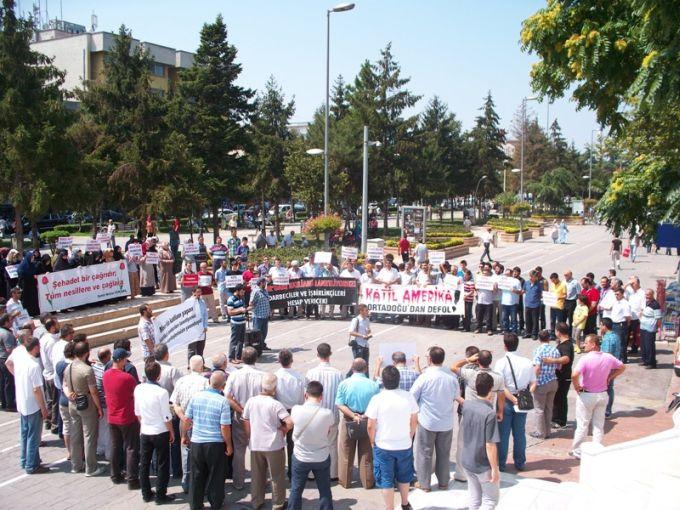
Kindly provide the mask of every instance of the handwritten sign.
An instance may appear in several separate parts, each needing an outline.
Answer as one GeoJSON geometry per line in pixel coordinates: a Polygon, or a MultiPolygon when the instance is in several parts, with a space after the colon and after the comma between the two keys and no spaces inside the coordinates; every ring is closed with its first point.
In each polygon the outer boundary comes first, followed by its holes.
{"type": "Polygon", "coordinates": [[[14,265],[6,266],[6,272],[10,279],[14,279],[18,278],[18,264],[14,265]]]}
{"type": "Polygon", "coordinates": [[[101,243],[107,243],[110,241],[111,237],[109,233],[101,232],[96,234],[96,239],[101,243]]]}
{"type": "Polygon", "coordinates": [[[280,276],[273,276],[272,278],[272,282],[274,285],[281,286],[288,286],[290,282],[290,277],[287,275],[284,276],[282,275],[280,276]]]}
{"type": "Polygon", "coordinates": [[[57,248],[60,249],[66,249],[73,245],[73,238],[71,237],[59,237],[57,243],[57,248]]]}
{"type": "Polygon", "coordinates": [[[88,240],[86,244],[86,251],[92,252],[101,250],[101,244],[99,241],[95,240],[88,240]]]}
{"type": "Polygon", "coordinates": [[[431,264],[437,267],[445,262],[445,252],[443,251],[429,251],[428,257],[431,264]]]}
{"type": "Polygon", "coordinates": [[[519,280],[515,278],[507,276],[503,276],[497,279],[498,289],[508,291],[514,290],[520,288],[519,284],[519,280]]]}
{"type": "Polygon", "coordinates": [[[239,284],[243,284],[243,276],[239,274],[235,275],[226,275],[224,281],[226,287],[228,288],[232,288],[239,284]]]}
{"type": "Polygon", "coordinates": [[[331,263],[331,259],[332,255],[330,252],[315,252],[314,258],[314,262],[318,264],[327,264],[331,263]]]}
{"type": "Polygon", "coordinates": [[[381,343],[378,345],[379,349],[379,355],[382,359],[381,369],[392,364],[392,355],[396,352],[403,352],[406,357],[406,363],[408,367],[414,367],[414,357],[416,354],[416,342],[392,342],[390,343],[381,343]]]}
{"type": "Polygon", "coordinates": [[[199,249],[198,244],[188,242],[183,244],[183,252],[185,256],[190,255],[196,255],[199,253],[199,249]]]}
{"type": "Polygon", "coordinates": [[[354,247],[347,247],[343,246],[341,250],[341,257],[344,259],[356,260],[358,256],[358,249],[354,247]]]}
{"type": "Polygon", "coordinates": [[[492,276],[488,276],[478,275],[475,279],[475,285],[476,289],[481,290],[494,290],[494,279],[492,276]]]}
{"type": "Polygon", "coordinates": [[[133,257],[140,257],[144,254],[142,252],[142,248],[141,244],[137,243],[133,243],[129,245],[128,246],[127,251],[130,256],[133,257]]]}
{"type": "Polygon", "coordinates": [[[558,302],[557,295],[553,292],[544,291],[542,294],[542,300],[544,305],[546,306],[553,307],[557,307],[558,302]]]}
{"type": "Polygon", "coordinates": [[[200,275],[199,278],[199,283],[198,285],[202,287],[208,287],[212,286],[212,275],[208,274],[206,275],[200,275]]]}
{"type": "Polygon", "coordinates": [[[181,281],[182,287],[189,288],[198,286],[199,282],[199,275],[196,273],[188,273],[183,275],[181,281]]]}
{"type": "Polygon", "coordinates": [[[148,251],[146,255],[146,262],[147,264],[158,265],[159,263],[159,253],[155,252],[148,251]]]}
{"type": "Polygon", "coordinates": [[[382,260],[384,255],[384,249],[383,247],[373,246],[369,246],[371,247],[367,247],[367,259],[372,260],[382,260]]]}

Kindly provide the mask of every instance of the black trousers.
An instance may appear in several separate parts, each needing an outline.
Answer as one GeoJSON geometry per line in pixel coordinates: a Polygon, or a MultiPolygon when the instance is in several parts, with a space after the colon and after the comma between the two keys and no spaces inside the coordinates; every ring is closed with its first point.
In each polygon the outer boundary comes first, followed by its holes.
{"type": "Polygon", "coordinates": [[[206,340],[204,339],[199,341],[193,342],[188,344],[188,361],[194,355],[199,355],[203,356],[204,348],[205,348],[206,340]]]}
{"type": "Polygon", "coordinates": [[[568,404],[568,394],[571,383],[571,379],[562,380],[558,379],[558,387],[554,399],[552,420],[553,422],[563,426],[567,424],[568,404]]]}
{"type": "Polygon", "coordinates": [[[518,319],[519,330],[520,332],[524,331],[525,327],[525,319],[523,311],[524,309],[523,297],[524,296],[520,295],[519,302],[517,309],[518,319]]]}
{"type": "Polygon", "coordinates": [[[473,318],[473,301],[464,301],[465,309],[465,315],[463,318],[463,329],[468,332],[471,330],[471,322],[473,318]]]}
{"type": "Polygon", "coordinates": [[[597,314],[593,314],[595,315],[588,315],[584,331],[584,334],[596,334],[597,322],[597,314]]]}
{"type": "Polygon", "coordinates": [[[539,329],[540,319],[540,307],[531,308],[531,307],[525,308],[526,318],[526,334],[530,335],[534,338],[537,338],[539,329]]]}
{"type": "Polygon", "coordinates": [[[189,501],[191,510],[198,510],[203,508],[204,495],[206,496],[212,508],[221,508],[224,501],[224,487],[226,464],[227,460],[225,442],[198,443],[190,442],[190,474],[189,501]]]}
{"type": "Polygon", "coordinates": [[[165,432],[160,434],[152,435],[141,434],[140,439],[140,483],[142,495],[147,498],[151,496],[151,488],[149,474],[152,459],[155,452],[157,465],[156,492],[156,497],[166,496],[169,479],[170,463],[170,453],[169,432],[165,432]]]}
{"type": "Polygon", "coordinates": [[[656,332],[649,332],[642,329],[640,330],[641,348],[641,359],[644,364],[649,366],[656,367],[657,363],[656,356],[655,342],[656,332]]]}
{"type": "Polygon", "coordinates": [[[120,478],[122,460],[121,452],[125,451],[125,463],[128,483],[139,480],[140,452],[140,424],[136,419],[132,424],[123,425],[109,424],[110,444],[110,472],[112,478],[120,478]]]}
{"type": "Polygon", "coordinates": [[[0,362],[0,391],[2,398],[2,409],[16,409],[15,390],[14,376],[7,368],[4,360],[0,362]]]}
{"type": "Polygon", "coordinates": [[[540,329],[546,329],[546,322],[545,305],[541,303],[540,308],[540,312],[539,316],[540,324],[540,329]]]}
{"type": "Polygon", "coordinates": [[[564,311],[564,320],[570,328],[570,335],[572,334],[573,320],[573,314],[576,307],[576,300],[565,300],[564,311]]]}
{"type": "Polygon", "coordinates": [[[479,304],[478,302],[476,315],[477,321],[477,331],[479,332],[483,331],[483,325],[486,320],[486,325],[487,331],[492,331],[492,322],[493,304],[479,304]]]}
{"type": "MultiPolygon", "coordinates": [[[[181,443],[179,439],[176,439],[171,445],[170,449],[171,465],[171,471],[174,478],[181,478],[183,473],[181,454],[181,443]]],[[[180,438],[180,421],[178,417],[173,417],[172,422],[175,438],[180,438]]]]}

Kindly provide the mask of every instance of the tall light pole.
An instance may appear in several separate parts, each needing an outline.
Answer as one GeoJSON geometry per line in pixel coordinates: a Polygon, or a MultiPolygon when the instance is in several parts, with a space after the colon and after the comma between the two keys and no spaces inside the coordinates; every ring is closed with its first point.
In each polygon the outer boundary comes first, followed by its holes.
{"type": "Polygon", "coordinates": [[[369,141],[368,136],[368,126],[364,126],[363,137],[363,162],[362,185],[362,203],[361,238],[361,253],[366,253],[367,248],[368,226],[368,156],[369,158],[368,149],[371,146],[379,147],[382,145],[380,141],[369,141]]]}
{"type": "MultiPolygon", "coordinates": [[[[522,101],[522,119],[521,142],[520,165],[520,200],[524,201],[523,179],[524,163],[524,148],[525,142],[526,120],[526,103],[529,101],[533,101],[539,99],[536,97],[524,97],[522,101]]],[[[518,236],[518,242],[523,242],[523,214],[520,209],[519,233],[518,236]]]]}
{"type": "Polygon", "coordinates": [[[330,14],[336,12],[343,12],[351,10],[355,7],[355,3],[341,3],[332,8],[327,10],[327,25],[326,70],[326,91],[325,114],[324,147],[324,215],[329,213],[329,150],[329,121],[330,83],[329,85],[330,75],[329,61],[330,53],[330,14]]]}

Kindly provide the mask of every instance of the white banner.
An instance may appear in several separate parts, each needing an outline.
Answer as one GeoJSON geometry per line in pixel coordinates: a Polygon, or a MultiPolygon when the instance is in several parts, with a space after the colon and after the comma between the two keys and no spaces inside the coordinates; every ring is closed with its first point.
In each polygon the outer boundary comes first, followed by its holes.
{"type": "Polygon", "coordinates": [[[494,290],[494,278],[491,276],[486,276],[480,275],[475,277],[475,288],[479,290],[494,290]]]}
{"type": "Polygon", "coordinates": [[[341,256],[343,259],[347,259],[356,260],[358,256],[358,248],[352,247],[348,247],[342,246],[341,252],[341,256]]]}
{"type": "Polygon", "coordinates": [[[370,260],[382,260],[383,258],[384,252],[384,248],[383,247],[373,246],[368,246],[367,249],[366,258],[370,260]]]}
{"type": "Polygon", "coordinates": [[[542,294],[542,300],[544,305],[546,306],[553,307],[557,307],[557,296],[554,292],[543,291],[542,294]]]}
{"type": "Polygon", "coordinates": [[[206,275],[199,275],[199,281],[198,286],[201,287],[211,287],[213,279],[212,280],[212,275],[208,274],[204,274],[206,275]]]}
{"type": "Polygon", "coordinates": [[[58,249],[66,249],[73,245],[73,238],[71,237],[59,237],[56,245],[58,249]]]}
{"type": "Polygon", "coordinates": [[[239,284],[243,284],[243,276],[239,274],[235,275],[226,275],[224,280],[226,288],[232,288],[239,284]]]}
{"type": "Polygon", "coordinates": [[[383,343],[379,344],[379,356],[383,358],[381,366],[381,369],[392,364],[392,355],[396,352],[403,352],[406,357],[406,365],[410,368],[414,368],[414,363],[413,359],[417,352],[415,342],[395,342],[393,343],[383,343]]]}
{"type": "Polygon", "coordinates": [[[368,305],[370,312],[385,314],[428,315],[464,315],[463,297],[461,292],[456,302],[455,295],[455,288],[444,286],[433,286],[419,287],[414,285],[386,287],[378,284],[366,284],[361,286],[359,302],[368,305]]]}
{"type": "Polygon", "coordinates": [[[331,252],[315,252],[314,257],[314,262],[317,264],[327,264],[331,263],[331,259],[332,255],[331,252]]]}
{"type": "Polygon", "coordinates": [[[41,312],[49,312],[68,309],[77,306],[110,299],[129,296],[130,290],[126,261],[113,262],[87,266],[81,266],[74,269],[44,274],[37,277],[38,283],[39,305],[41,312]]]}
{"type": "MultiPolygon", "coordinates": [[[[283,276],[276,276],[276,275],[272,277],[272,284],[278,286],[285,286],[289,285],[290,279],[289,275],[283,276]]],[[[316,262],[316,257],[315,260],[316,262]]]]}
{"type": "Polygon", "coordinates": [[[195,300],[191,299],[172,307],[155,317],[154,322],[155,338],[156,343],[165,343],[170,351],[176,351],[195,341],[204,339],[204,330],[198,304],[195,300]]]}
{"type": "Polygon", "coordinates": [[[428,255],[429,261],[432,265],[438,268],[440,265],[444,263],[445,259],[445,252],[443,251],[429,251],[428,255]]]}
{"type": "Polygon", "coordinates": [[[13,279],[18,278],[18,270],[19,264],[14,264],[16,265],[12,265],[6,266],[6,272],[10,279],[13,279]]]}
{"type": "Polygon", "coordinates": [[[146,263],[149,264],[154,265],[158,265],[159,263],[159,254],[160,253],[156,252],[147,251],[146,258],[146,263]]]}
{"type": "Polygon", "coordinates": [[[183,254],[184,256],[191,255],[196,255],[199,253],[199,249],[198,244],[194,243],[187,242],[182,245],[183,247],[183,254]]]}
{"type": "Polygon", "coordinates": [[[516,289],[520,289],[520,283],[518,279],[512,277],[506,276],[501,276],[497,281],[498,288],[501,290],[510,291],[516,289]]]}
{"type": "Polygon", "coordinates": [[[137,243],[133,243],[129,245],[127,250],[131,257],[132,256],[142,257],[143,253],[143,252],[141,244],[137,243]]]}

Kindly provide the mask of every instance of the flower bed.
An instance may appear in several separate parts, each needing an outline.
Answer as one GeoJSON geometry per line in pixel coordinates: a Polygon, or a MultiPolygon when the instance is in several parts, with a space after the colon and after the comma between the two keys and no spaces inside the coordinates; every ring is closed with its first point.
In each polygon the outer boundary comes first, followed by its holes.
{"type": "MultiPolygon", "coordinates": [[[[500,241],[506,242],[513,243],[517,242],[519,233],[519,229],[514,229],[508,228],[498,232],[498,237],[500,241]]],[[[532,230],[525,229],[523,232],[523,239],[526,240],[532,239],[533,235],[532,230]]]]}

